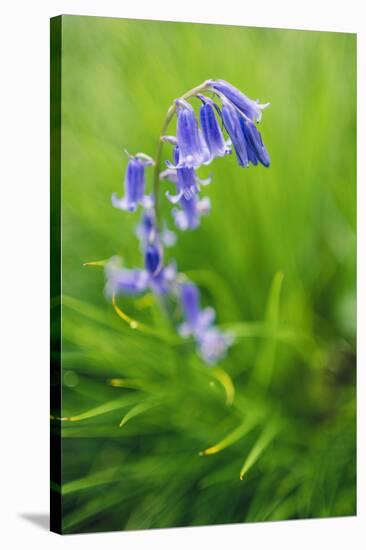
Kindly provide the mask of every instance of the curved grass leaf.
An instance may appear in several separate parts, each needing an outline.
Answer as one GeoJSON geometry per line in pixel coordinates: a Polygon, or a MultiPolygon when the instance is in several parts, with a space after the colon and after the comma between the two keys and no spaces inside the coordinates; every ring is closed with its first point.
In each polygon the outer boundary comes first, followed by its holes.
{"type": "Polygon", "coordinates": [[[204,450],[199,453],[200,456],[205,456],[215,454],[227,448],[236,442],[247,434],[257,423],[257,419],[249,418],[240,425],[219,442],[216,444],[204,450]]]}
{"type": "Polygon", "coordinates": [[[268,428],[264,430],[249,453],[240,471],[239,477],[242,480],[244,476],[249,470],[256,462],[264,451],[268,446],[276,435],[278,431],[278,427],[277,424],[271,424],[268,428]]]}
{"type": "Polygon", "coordinates": [[[124,396],[124,397],[113,400],[98,406],[85,412],[78,415],[66,417],[61,418],[62,421],[68,421],[72,422],[85,420],[114,411],[127,406],[137,401],[136,397],[124,396]]]}
{"type": "Polygon", "coordinates": [[[123,427],[128,421],[135,417],[156,406],[158,404],[155,399],[154,402],[147,402],[138,404],[134,407],[128,412],[124,416],[121,421],[119,425],[119,427],[123,427]]]}
{"type": "Polygon", "coordinates": [[[259,354],[253,373],[253,378],[261,385],[265,388],[267,388],[271,379],[275,360],[277,345],[277,334],[279,327],[279,321],[280,299],[282,284],[284,276],[282,272],[277,272],[273,278],[268,297],[265,316],[265,321],[268,333],[266,340],[259,354]]]}
{"type": "Polygon", "coordinates": [[[227,405],[232,405],[234,401],[235,393],[235,388],[233,382],[231,378],[226,371],[221,368],[217,367],[211,371],[214,378],[219,381],[219,382],[223,387],[225,391],[226,397],[226,401],[227,405]]]}

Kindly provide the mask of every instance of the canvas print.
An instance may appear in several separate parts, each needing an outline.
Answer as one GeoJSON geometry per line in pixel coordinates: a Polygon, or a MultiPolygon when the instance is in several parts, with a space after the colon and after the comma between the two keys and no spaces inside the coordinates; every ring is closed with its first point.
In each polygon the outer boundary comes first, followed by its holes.
{"type": "Polygon", "coordinates": [[[352,34],[60,15],[51,20],[51,529],[62,534],[212,525],[356,515],[356,36],[352,34]]]}

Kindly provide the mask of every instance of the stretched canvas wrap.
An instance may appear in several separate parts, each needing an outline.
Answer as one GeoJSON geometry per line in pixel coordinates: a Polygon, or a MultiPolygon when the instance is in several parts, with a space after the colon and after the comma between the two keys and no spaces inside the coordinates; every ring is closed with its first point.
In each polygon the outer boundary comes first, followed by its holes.
{"type": "Polygon", "coordinates": [[[51,20],[51,528],[59,534],[225,524],[356,515],[356,322],[356,35],[348,34],[61,15],[51,20]]]}

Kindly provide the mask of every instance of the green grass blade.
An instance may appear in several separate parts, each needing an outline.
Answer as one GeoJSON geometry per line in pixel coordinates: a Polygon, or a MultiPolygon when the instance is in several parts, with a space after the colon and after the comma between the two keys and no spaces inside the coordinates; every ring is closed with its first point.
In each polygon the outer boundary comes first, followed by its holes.
{"type": "Polygon", "coordinates": [[[132,403],[136,402],[136,397],[124,396],[124,397],[109,401],[103,404],[98,406],[78,415],[64,417],[60,420],[73,422],[85,420],[114,411],[127,406],[132,403]]]}
{"type": "Polygon", "coordinates": [[[272,281],[271,287],[269,293],[267,305],[266,310],[266,320],[269,325],[275,327],[277,326],[279,319],[280,298],[282,286],[284,275],[282,272],[277,272],[274,277],[272,281]]]}
{"type": "Polygon", "coordinates": [[[199,453],[200,456],[205,456],[215,454],[227,448],[236,442],[247,434],[256,424],[257,420],[252,418],[249,418],[240,425],[226,436],[221,441],[214,445],[204,450],[199,453]]]}
{"type": "Polygon", "coordinates": [[[154,402],[148,401],[150,402],[141,403],[132,408],[131,410],[124,415],[119,425],[119,427],[123,427],[128,421],[135,417],[156,406],[158,404],[155,399],[154,402]]]}
{"type": "Polygon", "coordinates": [[[277,272],[273,278],[268,297],[265,316],[265,320],[267,329],[267,337],[259,353],[253,374],[255,381],[265,388],[269,385],[272,375],[275,360],[277,345],[277,333],[279,329],[279,321],[280,299],[283,277],[283,273],[277,272]]]}
{"type": "Polygon", "coordinates": [[[73,481],[64,484],[62,488],[62,494],[66,495],[94,487],[100,485],[109,483],[114,482],[116,478],[116,474],[121,471],[121,467],[112,467],[107,469],[103,470],[73,481]]]}
{"type": "Polygon", "coordinates": [[[266,429],[262,433],[252,448],[244,462],[239,475],[240,479],[242,480],[244,476],[257,461],[268,446],[276,435],[278,431],[277,425],[272,424],[266,429]]]}

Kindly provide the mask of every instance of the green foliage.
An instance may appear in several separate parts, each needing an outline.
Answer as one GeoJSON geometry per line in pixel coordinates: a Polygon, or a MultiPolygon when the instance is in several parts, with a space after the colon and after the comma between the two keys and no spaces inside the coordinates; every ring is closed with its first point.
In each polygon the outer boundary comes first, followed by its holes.
{"type": "Polygon", "coordinates": [[[62,349],[63,371],[62,442],[64,532],[133,529],[348,515],[355,514],[355,362],[355,39],[353,35],[64,16],[62,72],[62,246],[63,262],[62,349]],[[264,113],[261,131],[272,160],[271,168],[239,169],[234,157],[221,159],[201,171],[215,175],[212,185],[205,190],[212,200],[212,213],[194,233],[181,234],[173,253],[180,269],[200,285],[204,302],[217,308],[219,324],[234,331],[238,339],[225,360],[216,369],[208,369],[196,356],[192,343],[179,340],[157,305],[149,299],[119,299],[118,307],[150,330],[132,329],[103,297],[103,269],[82,264],[120,254],[128,267],[141,265],[141,258],[133,232],[138,216],[111,209],[111,192],[121,192],[125,163],[123,149],[153,154],[165,112],[173,99],[208,78],[225,78],[254,98],[272,102],[264,113]]]}

